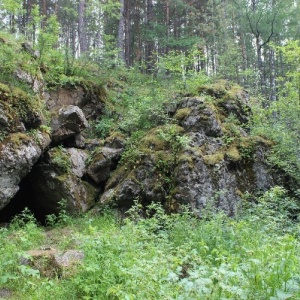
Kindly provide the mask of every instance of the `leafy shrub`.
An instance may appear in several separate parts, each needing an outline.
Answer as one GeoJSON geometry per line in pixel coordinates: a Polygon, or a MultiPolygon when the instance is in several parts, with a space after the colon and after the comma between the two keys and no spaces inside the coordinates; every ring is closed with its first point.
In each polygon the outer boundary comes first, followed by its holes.
{"type": "Polygon", "coordinates": [[[66,226],[72,223],[72,219],[70,215],[68,214],[66,209],[67,207],[67,202],[65,199],[61,199],[58,203],[58,211],[59,211],[58,215],[51,214],[46,216],[46,218],[45,222],[47,227],[62,226],[60,227],[66,226]]]}
{"type": "Polygon", "coordinates": [[[298,200],[288,195],[288,192],[284,188],[279,186],[276,186],[265,192],[262,196],[257,199],[257,202],[251,202],[246,205],[250,206],[244,212],[247,218],[249,218],[249,216],[251,220],[259,220],[260,224],[264,224],[264,226],[270,230],[288,232],[293,233],[298,232],[297,225],[299,221],[300,204],[298,200]]]}

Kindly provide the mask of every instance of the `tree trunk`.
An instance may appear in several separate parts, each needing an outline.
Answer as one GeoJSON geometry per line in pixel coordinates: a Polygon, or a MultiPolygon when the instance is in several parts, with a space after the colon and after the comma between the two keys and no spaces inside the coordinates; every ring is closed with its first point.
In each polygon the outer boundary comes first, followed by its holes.
{"type": "Polygon", "coordinates": [[[119,51],[118,56],[120,60],[120,61],[125,63],[125,57],[124,38],[124,30],[125,20],[124,13],[125,9],[124,4],[124,0],[120,0],[120,18],[118,28],[118,38],[117,43],[119,51]]]}
{"type": "Polygon", "coordinates": [[[81,54],[85,53],[88,49],[86,33],[85,22],[85,16],[84,18],[85,10],[85,0],[80,0],[78,7],[78,33],[80,49],[80,54],[81,54]]]}
{"type": "Polygon", "coordinates": [[[131,62],[130,57],[131,57],[130,46],[130,33],[129,35],[130,29],[129,31],[130,23],[130,0],[126,0],[125,3],[125,58],[126,66],[129,66],[131,62]]]}
{"type": "Polygon", "coordinates": [[[270,70],[270,101],[276,101],[276,80],[275,61],[275,54],[273,50],[271,48],[269,51],[270,70]]]}
{"type": "MultiPolygon", "coordinates": [[[[150,36],[148,35],[146,43],[145,58],[146,63],[147,67],[147,72],[151,72],[152,68],[153,70],[154,62],[153,54],[154,50],[154,42],[150,36]]],[[[148,30],[151,31],[153,30],[153,26],[152,24],[154,16],[153,11],[153,0],[147,0],[147,9],[146,22],[148,30]]]]}
{"type": "Polygon", "coordinates": [[[168,54],[169,50],[168,44],[170,32],[169,24],[170,26],[170,4],[169,0],[166,0],[166,18],[165,20],[166,30],[167,44],[165,48],[165,54],[168,54]]]}
{"type": "Polygon", "coordinates": [[[262,95],[266,96],[265,85],[265,79],[263,67],[262,52],[262,47],[260,43],[260,39],[259,36],[256,36],[256,45],[257,57],[258,69],[260,80],[260,87],[262,95]]]}
{"type": "Polygon", "coordinates": [[[42,23],[41,25],[43,29],[44,29],[46,25],[47,15],[47,0],[42,0],[42,23]]]}

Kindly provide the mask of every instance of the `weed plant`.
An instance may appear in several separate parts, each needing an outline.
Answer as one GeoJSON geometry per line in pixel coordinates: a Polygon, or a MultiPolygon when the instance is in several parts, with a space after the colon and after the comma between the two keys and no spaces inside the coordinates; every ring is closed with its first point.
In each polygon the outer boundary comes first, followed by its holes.
{"type": "MultiPolygon", "coordinates": [[[[230,218],[221,213],[201,218],[195,216],[186,209],[180,214],[167,215],[159,204],[152,204],[145,209],[137,201],[135,205],[127,214],[127,218],[123,219],[111,210],[103,210],[99,216],[89,214],[72,220],[72,238],[76,240],[76,247],[84,251],[85,255],[84,261],[71,276],[51,279],[42,277],[36,270],[20,267],[20,253],[30,249],[36,249],[45,243],[45,235],[27,210],[8,227],[0,230],[1,253],[0,260],[0,280],[2,287],[12,289],[12,299],[66,299],[213,299],[300,299],[300,279],[299,275],[300,259],[300,247],[297,235],[298,229],[297,224],[293,225],[293,235],[288,231],[275,229],[285,225],[280,224],[280,218],[270,226],[265,220],[267,216],[275,217],[271,204],[266,209],[259,207],[260,213],[254,215],[253,210],[236,219],[230,218]]],[[[269,202],[270,193],[264,196],[263,202],[269,202]]],[[[283,196],[277,191],[272,191],[274,197],[283,196]]],[[[62,236],[61,241],[70,237],[62,236]]],[[[55,247],[60,248],[60,242],[55,247]]]]}

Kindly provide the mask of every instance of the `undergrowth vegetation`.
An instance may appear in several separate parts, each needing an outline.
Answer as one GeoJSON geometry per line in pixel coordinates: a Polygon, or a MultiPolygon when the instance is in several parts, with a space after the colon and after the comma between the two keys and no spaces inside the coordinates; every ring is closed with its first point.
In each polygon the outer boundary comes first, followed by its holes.
{"type": "Polygon", "coordinates": [[[185,95],[197,95],[196,87],[209,82],[212,79],[201,73],[195,74],[187,79],[184,87],[178,84],[174,77],[168,78],[140,73],[137,69],[125,70],[121,68],[107,73],[101,70],[100,75],[102,81],[107,83],[107,87],[109,90],[109,99],[105,116],[101,116],[94,126],[96,133],[102,138],[106,137],[111,131],[120,131],[128,135],[134,134],[137,130],[141,131],[145,131],[157,126],[175,121],[168,116],[168,107],[172,108],[180,98],[185,95]]]}
{"type": "Polygon", "coordinates": [[[300,299],[300,279],[299,274],[300,260],[299,229],[296,223],[289,223],[287,228],[283,216],[284,212],[277,210],[276,204],[283,196],[283,192],[279,187],[261,197],[257,212],[250,208],[237,218],[230,218],[221,213],[213,214],[204,211],[201,218],[196,217],[184,206],[181,214],[167,215],[159,204],[152,204],[145,208],[137,202],[128,212],[125,218],[108,209],[104,209],[100,212],[75,218],[66,218],[62,216],[59,223],[53,227],[55,244],[50,245],[57,249],[66,250],[71,246],[84,251],[85,257],[81,265],[70,274],[51,278],[44,277],[36,270],[21,264],[21,257],[28,257],[27,250],[43,248],[48,245],[47,235],[43,228],[39,226],[28,210],[24,212],[13,221],[9,228],[1,228],[0,233],[0,279],[1,287],[11,290],[11,299],[127,299],[289,299],[300,299]],[[68,235],[62,234],[63,227],[71,229],[68,235]]]}

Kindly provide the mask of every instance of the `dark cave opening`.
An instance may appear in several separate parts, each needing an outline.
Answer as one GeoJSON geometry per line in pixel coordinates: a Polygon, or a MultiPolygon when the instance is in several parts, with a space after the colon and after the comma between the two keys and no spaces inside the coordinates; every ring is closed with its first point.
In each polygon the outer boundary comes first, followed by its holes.
{"type": "Polygon", "coordinates": [[[34,194],[32,187],[33,183],[29,173],[19,184],[19,190],[16,194],[4,208],[0,212],[0,223],[10,223],[15,217],[20,215],[27,207],[36,219],[41,225],[45,225],[46,214],[37,207],[34,194]]]}

